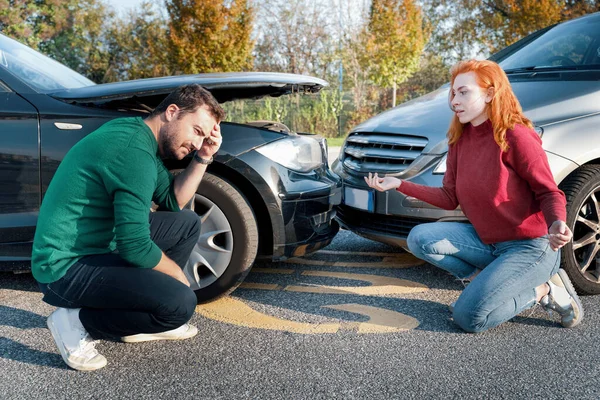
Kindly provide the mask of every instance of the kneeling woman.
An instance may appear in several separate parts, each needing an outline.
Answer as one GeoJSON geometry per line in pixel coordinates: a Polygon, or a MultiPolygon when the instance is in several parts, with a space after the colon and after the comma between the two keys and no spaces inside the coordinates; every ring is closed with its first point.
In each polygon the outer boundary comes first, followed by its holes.
{"type": "Polygon", "coordinates": [[[429,187],[387,176],[383,178],[371,173],[365,179],[369,186],[380,191],[394,189],[443,209],[452,210],[460,206],[470,223],[438,222],[419,225],[410,232],[407,245],[414,255],[470,283],[453,306],[454,321],[466,332],[481,332],[499,325],[538,303],[547,309],[557,311],[564,327],[574,327],[584,318],[582,306],[565,271],[560,268],[559,249],[572,239],[572,233],[566,225],[566,197],[556,186],[538,135],[533,130],[531,121],[526,118],[503,70],[495,62],[469,60],[458,63],[452,70],[450,105],[454,113],[448,134],[449,150],[447,156],[447,167],[441,188],[429,187]]]}

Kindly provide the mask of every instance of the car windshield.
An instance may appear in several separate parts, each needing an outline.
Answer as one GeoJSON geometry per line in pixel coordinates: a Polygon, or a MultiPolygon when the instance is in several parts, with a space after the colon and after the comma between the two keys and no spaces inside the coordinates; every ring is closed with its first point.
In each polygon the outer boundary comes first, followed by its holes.
{"type": "Polygon", "coordinates": [[[499,63],[505,71],[525,69],[541,69],[545,68],[560,69],[600,68],[600,13],[558,25],[514,52],[499,63]]]}
{"type": "Polygon", "coordinates": [[[12,39],[0,34],[0,66],[6,69],[30,86],[40,92],[47,92],[59,89],[68,89],[77,88],[95,85],[95,83],[76,72],[56,61],[12,39]]]}

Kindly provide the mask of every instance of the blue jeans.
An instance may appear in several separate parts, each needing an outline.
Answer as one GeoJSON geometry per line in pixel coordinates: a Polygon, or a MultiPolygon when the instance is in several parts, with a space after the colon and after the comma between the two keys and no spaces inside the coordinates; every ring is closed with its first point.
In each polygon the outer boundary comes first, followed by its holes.
{"type": "MultiPolygon", "coordinates": [[[[128,263],[116,253],[110,253],[83,257],[69,268],[65,276],[54,282],[47,284],[38,284],[44,295],[43,300],[50,305],[67,308],[80,308],[79,317],[86,330],[95,338],[116,338],[141,333],[157,333],[177,328],[187,322],[193,315],[197,302],[196,294],[187,286],[166,274],[146,268],[139,268],[128,263]]],[[[197,242],[200,231],[200,219],[193,211],[183,210],[179,212],[158,212],[150,213],[150,238],[176,263],[183,268],[197,242]]]]}
{"type": "Polygon", "coordinates": [[[468,279],[477,272],[480,272],[464,290],[455,304],[453,314],[454,322],[467,332],[481,332],[497,326],[536,304],[535,288],[549,280],[560,269],[560,252],[552,250],[546,236],[533,239],[509,241],[491,244],[483,243],[471,224],[454,222],[436,222],[419,225],[412,229],[407,240],[410,251],[417,257],[452,274],[459,279],[468,279]]]}

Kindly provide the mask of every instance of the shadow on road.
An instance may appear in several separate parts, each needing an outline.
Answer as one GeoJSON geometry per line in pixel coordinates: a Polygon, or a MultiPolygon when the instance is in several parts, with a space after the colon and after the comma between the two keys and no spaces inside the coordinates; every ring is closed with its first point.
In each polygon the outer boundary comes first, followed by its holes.
{"type": "Polygon", "coordinates": [[[0,357],[3,358],[34,365],[45,366],[60,369],[68,369],[59,354],[46,352],[33,349],[16,341],[4,337],[0,337],[0,357]]]}
{"type": "Polygon", "coordinates": [[[23,310],[16,308],[0,305],[0,325],[7,326],[11,326],[20,329],[25,329],[46,328],[46,317],[32,312],[23,310]]]}
{"type": "MultiPolygon", "coordinates": [[[[2,358],[35,365],[45,366],[62,369],[67,369],[60,355],[56,353],[50,353],[34,349],[17,341],[4,337],[0,337],[0,357],[2,358]]],[[[42,328],[46,328],[46,317],[32,312],[5,306],[0,306],[0,325],[5,326],[9,326],[24,330],[29,329],[42,328]]]]}

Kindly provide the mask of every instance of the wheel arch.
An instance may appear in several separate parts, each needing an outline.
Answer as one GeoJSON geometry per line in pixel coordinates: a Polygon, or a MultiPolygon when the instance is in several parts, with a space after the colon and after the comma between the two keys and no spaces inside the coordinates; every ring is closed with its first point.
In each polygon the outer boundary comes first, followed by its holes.
{"type": "Polygon", "coordinates": [[[262,194],[245,176],[234,169],[230,168],[223,164],[216,164],[208,171],[226,180],[231,184],[239,189],[249,203],[256,217],[259,233],[259,246],[258,253],[262,256],[271,256],[273,253],[273,236],[274,238],[273,222],[267,206],[262,194]]]}
{"type": "MultiPolygon", "coordinates": [[[[240,193],[244,196],[252,209],[256,217],[259,233],[259,244],[258,255],[263,256],[272,256],[274,243],[274,231],[280,232],[273,228],[277,222],[273,220],[263,196],[247,177],[239,172],[235,169],[221,163],[213,163],[207,168],[207,172],[211,173],[227,181],[232,185],[239,189],[240,193]]],[[[180,161],[165,163],[169,170],[184,169],[188,164],[188,160],[185,159],[180,161]]]]}

